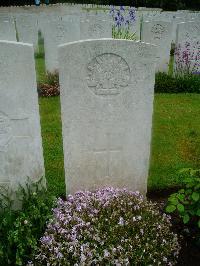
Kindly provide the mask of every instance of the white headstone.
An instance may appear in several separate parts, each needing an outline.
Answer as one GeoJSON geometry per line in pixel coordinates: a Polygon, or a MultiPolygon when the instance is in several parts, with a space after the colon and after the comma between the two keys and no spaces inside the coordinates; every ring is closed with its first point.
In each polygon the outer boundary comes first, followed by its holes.
{"type": "Polygon", "coordinates": [[[29,14],[19,13],[20,14],[16,14],[16,22],[18,37],[20,42],[28,43],[33,44],[35,50],[37,49],[38,41],[38,29],[37,16],[29,14]]]}
{"type": "Polygon", "coordinates": [[[4,16],[0,15],[0,40],[16,41],[16,37],[15,24],[14,19],[13,19],[9,16],[4,16]]]}
{"type": "Polygon", "coordinates": [[[196,21],[191,21],[193,22],[185,22],[178,24],[177,29],[176,44],[175,61],[175,65],[174,67],[177,72],[180,72],[182,67],[184,73],[185,72],[196,72],[200,73],[200,22],[196,21]]]}
{"type": "Polygon", "coordinates": [[[61,94],[62,120],[65,164],[66,186],[68,192],[72,193],[81,189],[91,189],[104,186],[127,187],[133,190],[139,190],[143,193],[146,193],[147,180],[150,150],[154,90],[155,62],[157,54],[157,47],[153,45],[138,42],[123,40],[102,39],[100,40],[91,40],[75,42],[67,45],[63,45],[59,47],[59,55],[61,94]]]}
{"type": "Polygon", "coordinates": [[[142,41],[145,42],[157,45],[159,48],[159,53],[160,59],[157,66],[157,71],[166,72],[168,71],[168,67],[170,56],[171,43],[172,35],[172,23],[168,22],[158,21],[146,21],[143,23],[142,30],[142,41]]]}
{"type": "Polygon", "coordinates": [[[112,38],[112,22],[108,15],[103,14],[85,14],[84,17],[81,18],[80,27],[80,40],[91,39],[110,38],[112,38]]]}
{"type": "Polygon", "coordinates": [[[183,22],[178,24],[176,40],[176,43],[180,43],[188,41],[189,42],[200,40],[200,20],[199,22],[195,21],[192,21],[188,22],[183,22]]]}
{"type": "Polygon", "coordinates": [[[51,72],[52,72],[58,69],[58,62],[57,47],[58,45],[70,42],[76,41],[80,39],[80,22],[79,17],[75,16],[68,15],[68,16],[56,18],[57,19],[53,18],[51,20],[47,20],[45,25],[45,21],[44,23],[44,29],[43,34],[44,38],[45,58],[46,71],[47,70],[51,72]]]}
{"type": "Polygon", "coordinates": [[[0,41],[0,186],[7,186],[15,190],[18,188],[19,183],[23,185],[27,180],[28,176],[33,182],[39,180],[44,174],[44,167],[42,145],[40,127],[39,111],[37,90],[35,70],[33,49],[32,45],[14,42],[0,41]]]}
{"type": "Polygon", "coordinates": [[[148,13],[148,14],[143,16],[143,21],[160,21],[173,23],[172,30],[171,39],[172,37],[171,42],[175,44],[176,36],[176,32],[177,24],[185,20],[184,19],[184,18],[179,16],[177,12],[168,12],[164,11],[166,12],[156,13],[151,13],[153,14],[148,13]]]}

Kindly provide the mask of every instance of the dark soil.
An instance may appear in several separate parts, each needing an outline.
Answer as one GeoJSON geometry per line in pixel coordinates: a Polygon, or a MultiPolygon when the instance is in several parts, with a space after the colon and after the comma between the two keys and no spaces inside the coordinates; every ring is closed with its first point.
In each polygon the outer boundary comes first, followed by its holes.
{"type": "MultiPolygon", "coordinates": [[[[172,218],[173,230],[176,233],[180,236],[182,236],[181,244],[182,248],[180,253],[179,258],[177,265],[178,266],[200,266],[200,242],[199,245],[195,239],[196,234],[197,236],[197,232],[195,232],[193,228],[189,228],[184,225],[177,215],[173,214],[171,214],[172,218]]],[[[167,201],[168,196],[173,193],[177,191],[177,189],[172,189],[174,190],[162,191],[156,191],[148,192],[147,197],[150,200],[158,203],[161,209],[161,211],[164,211],[167,201]]]]}

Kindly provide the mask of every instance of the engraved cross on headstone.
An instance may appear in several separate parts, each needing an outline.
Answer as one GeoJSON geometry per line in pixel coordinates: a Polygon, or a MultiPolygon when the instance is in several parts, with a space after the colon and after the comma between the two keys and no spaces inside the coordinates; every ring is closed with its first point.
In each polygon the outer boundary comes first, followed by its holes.
{"type": "Polygon", "coordinates": [[[111,144],[112,140],[111,134],[107,132],[106,137],[106,141],[105,148],[99,149],[94,149],[93,151],[97,161],[98,167],[100,164],[102,168],[100,171],[99,175],[103,175],[104,172],[105,174],[105,176],[100,176],[103,177],[117,177],[114,175],[120,175],[120,173],[114,173],[117,172],[113,169],[117,167],[117,168],[121,168],[119,167],[120,163],[120,158],[122,149],[119,145],[118,147],[111,144]]]}

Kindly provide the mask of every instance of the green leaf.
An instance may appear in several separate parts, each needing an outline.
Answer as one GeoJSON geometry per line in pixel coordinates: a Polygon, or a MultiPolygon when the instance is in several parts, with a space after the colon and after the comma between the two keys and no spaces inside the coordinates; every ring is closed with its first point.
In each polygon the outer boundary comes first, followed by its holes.
{"type": "Polygon", "coordinates": [[[178,198],[181,202],[182,201],[184,200],[184,195],[180,194],[179,193],[178,198]]]}
{"type": "Polygon", "coordinates": [[[195,192],[192,193],[192,198],[194,201],[198,201],[199,199],[199,193],[195,192]]]}
{"type": "Polygon", "coordinates": [[[196,213],[197,216],[200,216],[200,209],[198,209],[196,213]]]}
{"type": "Polygon", "coordinates": [[[177,207],[178,211],[180,212],[184,212],[185,209],[183,205],[182,204],[178,204],[177,207]]]}
{"type": "Polygon", "coordinates": [[[173,197],[171,198],[169,198],[170,203],[173,205],[177,205],[179,202],[177,198],[173,197]]]}
{"type": "Polygon", "coordinates": [[[176,210],[176,206],[172,205],[168,205],[166,208],[166,212],[170,213],[176,210]]]}
{"type": "Polygon", "coordinates": [[[187,224],[189,222],[190,218],[188,214],[185,214],[183,218],[184,225],[185,224],[187,224]]]}
{"type": "Polygon", "coordinates": [[[200,187],[200,184],[199,184],[194,187],[197,191],[200,187]]]}
{"type": "Polygon", "coordinates": [[[200,219],[198,222],[198,226],[200,229],[200,219]]]}
{"type": "Polygon", "coordinates": [[[192,216],[195,215],[195,211],[193,210],[188,210],[188,211],[192,216]]]}

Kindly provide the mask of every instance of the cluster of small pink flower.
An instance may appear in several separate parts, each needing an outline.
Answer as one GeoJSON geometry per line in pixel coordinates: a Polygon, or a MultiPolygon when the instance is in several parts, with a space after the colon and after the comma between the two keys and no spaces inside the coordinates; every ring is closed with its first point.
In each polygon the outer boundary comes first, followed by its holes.
{"type": "Polygon", "coordinates": [[[169,216],[160,214],[158,207],[153,203],[149,202],[138,192],[132,192],[125,189],[116,189],[111,187],[107,187],[93,192],[85,191],[77,192],[74,196],[69,195],[66,201],[58,199],[57,207],[53,211],[53,218],[49,222],[45,233],[41,240],[41,244],[40,251],[36,258],[36,262],[47,265],[133,265],[174,265],[178,256],[180,248],[178,241],[177,235],[171,232],[171,224],[169,216]]]}

